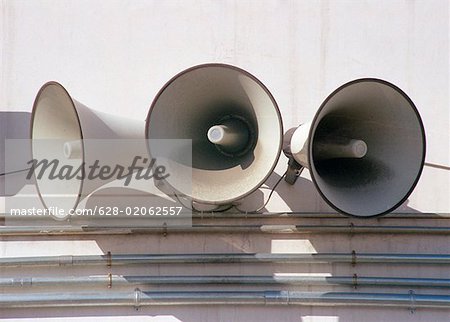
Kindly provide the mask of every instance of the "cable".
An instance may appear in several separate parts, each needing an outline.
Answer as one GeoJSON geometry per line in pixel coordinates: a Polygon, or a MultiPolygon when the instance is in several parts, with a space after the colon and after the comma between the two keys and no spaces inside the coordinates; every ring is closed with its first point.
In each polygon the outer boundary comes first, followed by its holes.
{"type": "Polygon", "coordinates": [[[177,200],[181,205],[182,206],[186,209],[190,210],[191,211],[195,211],[195,208],[194,210],[191,204],[191,207],[189,207],[182,202],[180,198],[174,190],[173,194],[177,200]]]}
{"type": "MultiPolygon", "coordinates": [[[[267,199],[264,204],[260,207],[253,211],[245,211],[240,209],[235,205],[231,205],[222,209],[218,210],[214,210],[211,212],[224,212],[234,207],[238,212],[243,213],[257,213],[267,206],[275,190],[287,174],[287,170],[278,180],[275,184],[271,190],[267,199]]],[[[197,210],[191,203],[191,208],[183,203],[180,198],[175,191],[173,194],[179,203],[185,208],[191,211],[199,213],[204,212],[197,210]]]]}
{"type": "MultiPolygon", "coordinates": [[[[225,212],[230,209],[234,207],[234,206],[232,203],[231,205],[227,205],[227,206],[223,208],[221,208],[220,204],[215,210],[209,211],[207,212],[216,213],[220,213],[225,212]]],[[[203,212],[205,211],[201,211],[199,212],[203,212]]],[[[197,209],[196,211],[198,211],[197,209]]]]}
{"type": "Polygon", "coordinates": [[[8,172],[0,173],[0,176],[5,176],[9,174],[13,174],[23,172],[28,171],[32,168],[28,168],[26,169],[19,170],[8,172]]]}
{"type": "Polygon", "coordinates": [[[426,166],[435,168],[445,170],[450,170],[450,166],[448,166],[437,164],[426,162],[423,164],[426,166]]]}
{"type": "MultiPolygon", "coordinates": [[[[182,202],[180,197],[178,196],[176,192],[173,192],[173,194],[177,200],[184,208],[189,210],[193,212],[199,213],[203,213],[203,211],[196,209],[192,203],[190,207],[186,205],[182,202]]],[[[233,206],[234,205],[230,205],[222,209],[219,208],[222,206],[217,206],[216,210],[208,211],[209,212],[217,213],[224,212],[232,208],[233,206]],[[220,210],[217,210],[218,209],[220,210]]]]}
{"type": "Polygon", "coordinates": [[[287,173],[287,170],[278,180],[273,187],[267,199],[263,205],[257,209],[253,211],[244,211],[240,209],[235,205],[234,206],[234,207],[238,212],[243,213],[251,213],[251,214],[260,212],[260,211],[266,207],[270,200],[275,190],[282,180],[283,180],[287,173]]]}

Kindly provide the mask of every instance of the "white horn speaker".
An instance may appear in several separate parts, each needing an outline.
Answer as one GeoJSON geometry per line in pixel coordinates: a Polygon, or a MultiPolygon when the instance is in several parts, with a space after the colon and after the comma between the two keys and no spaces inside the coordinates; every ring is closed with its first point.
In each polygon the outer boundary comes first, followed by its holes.
{"type": "Polygon", "coordinates": [[[127,173],[127,167],[135,156],[148,156],[145,141],[145,122],[132,120],[99,112],[89,108],[72,98],[63,86],[56,82],[48,82],[42,86],[37,95],[34,103],[31,120],[32,158],[38,161],[48,160],[48,162],[57,161],[58,166],[53,174],[64,176],[64,178],[52,176],[50,166],[44,175],[38,176],[43,167],[35,167],[34,172],[38,193],[43,204],[56,218],[63,219],[67,217],[69,211],[76,208],[81,200],[99,187],[117,178],[106,173],[107,169],[111,171],[118,165],[124,166],[123,176],[127,173]],[[88,178],[89,167],[95,165],[95,161],[99,167],[103,166],[104,174],[96,178],[88,178]],[[80,167],[86,176],[82,177],[79,172],[74,175],[80,167]],[[118,145],[117,140],[126,140],[127,143],[118,145]]]}
{"type": "MultiPolygon", "coordinates": [[[[228,205],[256,190],[270,175],[278,161],[282,146],[283,136],[282,122],[278,106],[268,89],[255,77],[246,71],[233,66],[222,64],[205,64],[190,68],[173,77],[158,93],[152,104],[147,117],[146,135],[147,139],[192,139],[192,191],[185,192],[194,202],[206,205],[228,205]]],[[[183,167],[183,163],[173,160],[174,164],[172,172],[177,173],[183,167]]],[[[166,182],[176,190],[181,190],[169,177],[166,182]]],[[[151,146],[149,150],[151,156],[152,152],[151,146]]]]}
{"type": "Polygon", "coordinates": [[[405,201],[413,190],[421,174],[425,158],[425,136],[424,129],[419,113],[411,100],[401,89],[386,81],[368,78],[354,80],[336,89],[321,105],[312,122],[301,125],[286,132],[283,150],[290,159],[286,181],[293,184],[303,168],[308,168],[313,182],[322,196],[331,207],[344,214],[361,217],[377,216],[392,211],[405,201]]]}

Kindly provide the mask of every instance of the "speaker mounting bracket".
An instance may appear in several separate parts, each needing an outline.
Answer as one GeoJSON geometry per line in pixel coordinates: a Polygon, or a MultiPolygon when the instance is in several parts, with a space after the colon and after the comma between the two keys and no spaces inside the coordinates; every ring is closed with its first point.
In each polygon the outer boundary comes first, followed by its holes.
{"type": "Polygon", "coordinates": [[[295,184],[296,181],[301,174],[304,168],[301,164],[296,161],[293,157],[289,157],[288,166],[287,173],[286,171],[285,181],[291,185],[295,184]]]}

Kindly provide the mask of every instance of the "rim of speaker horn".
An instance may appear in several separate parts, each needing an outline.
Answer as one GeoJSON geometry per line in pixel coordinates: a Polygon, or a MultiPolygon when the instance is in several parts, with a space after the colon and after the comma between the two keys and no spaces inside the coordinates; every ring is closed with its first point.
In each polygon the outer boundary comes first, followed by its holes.
{"type": "MultiPolygon", "coordinates": [[[[363,82],[376,82],[388,86],[404,97],[407,101],[415,114],[420,128],[423,145],[423,150],[420,168],[414,181],[407,193],[396,204],[385,211],[372,215],[364,216],[360,216],[344,211],[331,202],[321,190],[314,173],[314,171],[310,171],[311,178],[318,191],[321,196],[332,208],[341,213],[356,218],[371,218],[381,216],[391,212],[397,208],[406,201],[415,188],[421,176],[425,162],[426,150],[426,139],[425,130],[422,119],[418,110],[414,103],[404,91],[397,86],[383,79],[367,77],[368,78],[361,78],[350,81],[342,85],[336,89],[330,94],[327,97],[322,103],[316,113],[311,124],[316,124],[317,120],[320,116],[321,112],[332,98],[339,92],[345,88],[352,85],[363,82]]],[[[313,140],[311,138],[308,143],[308,155],[312,155],[313,140]]],[[[309,134],[310,139],[314,133],[315,128],[311,126],[309,134]]]]}
{"type": "MultiPolygon", "coordinates": [[[[275,158],[274,157],[273,163],[270,167],[270,171],[261,179],[257,185],[245,193],[237,197],[225,200],[221,200],[220,202],[207,202],[203,200],[200,200],[191,195],[189,197],[195,202],[202,204],[223,205],[228,204],[232,204],[234,201],[239,200],[249,195],[258,189],[265,182],[275,169],[282,151],[283,141],[283,127],[282,116],[278,105],[275,99],[267,87],[255,76],[249,72],[239,67],[233,65],[222,63],[204,63],[202,64],[198,64],[181,71],[167,81],[164,85],[158,92],[152,102],[147,115],[146,122],[145,133],[146,139],[151,139],[149,136],[149,126],[152,113],[160,97],[169,86],[180,77],[195,70],[208,67],[220,67],[230,69],[241,73],[248,77],[260,86],[269,97],[275,109],[275,111],[278,117],[280,133],[279,148],[275,158]]],[[[149,145],[147,148],[150,153],[149,145]]]]}
{"type": "MultiPolygon", "coordinates": [[[[31,117],[30,124],[30,137],[33,141],[33,136],[34,122],[37,108],[42,94],[46,90],[51,86],[55,86],[59,88],[66,97],[70,103],[70,107],[74,113],[75,117],[76,117],[78,129],[80,134],[82,163],[85,161],[83,135],[80,118],[77,111],[74,100],[73,99],[67,90],[63,85],[56,81],[48,81],[40,88],[36,96],[33,104],[31,117]]],[[[80,180],[80,184],[76,198],[72,209],[75,209],[79,203],[81,199],[81,195],[83,190],[83,181],[85,180],[80,180]]],[[[39,186],[38,181],[34,172],[32,173],[36,183],[35,186],[37,190],[39,198],[44,206],[45,208],[49,208],[46,203],[41,193],[39,186]]],[[[33,144],[30,144],[31,148],[31,156],[34,157],[33,150],[33,144]]],[[[67,217],[61,218],[55,215],[53,217],[57,219],[65,220],[67,217]]]]}

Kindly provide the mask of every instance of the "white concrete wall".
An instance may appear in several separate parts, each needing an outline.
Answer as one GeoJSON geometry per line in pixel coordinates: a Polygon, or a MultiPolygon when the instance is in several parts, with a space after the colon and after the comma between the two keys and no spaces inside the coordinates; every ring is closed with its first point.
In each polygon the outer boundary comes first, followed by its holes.
{"type": "MultiPolygon", "coordinates": [[[[359,77],[375,77],[388,80],[403,89],[415,103],[423,118],[427,137],[427,162],[450,166],[449,2],[445,0],[402,1],[398,0],[342,1],[115,1],[1,0],[0,44],[1,72],[0,111],[30,111],[38,88],[49,79],[61,82],[75,98],[93,108],[120,115],[144,119],[153,98],[164,83],[176,73],[190,66],[207,62],[221,62],[236,65],[254,74],[269,88],[280,106],[286,130],[310,119],[326,96],[343,83],[359,77]]],[[[56,254],[83,254],[111,252],[218,252],[235,251],[256,252],[287,251],[348,252],[355,248],[360,252],[449,252],[450,239],[446,236],[344,235],[307,235],[299,237],[280,235],[206,235],[152,236],[71,238],[4,238],[0,242],[0,256],[56,254]]],[[[449,310],[419,310],[412,314],[406,309],[279,307],[163,307],[142,309],[136,312],[130,308],[103,308],[43,310],[0,310],[0,317],[58,320],[63,317],[73,320],[123,320],[127,319],[177,321],[408,321],[441,321],[450,319],[449,310]]],[[[425,166],[421,180],[406,204],[399,210],[419,212],[450,213],[450,171],[425,166]]],[[[335,274],[380,274],[380,266],[351,267],[343,265],[269,266],[236,265],[232,266],[200,266],[201,274],[302,272],[335,274]]],[[[267,209],[271,211],[328,211],[329,207],[322,201],[309,181],[304,180],[293,188],[282,184],[267,209]]],[[[384,275],[402,275],[449,278],[448,267],[406,267],[382,266],[384,275]]],[[[83,268],[79,270],[0,270],[1,276],[24,275],[109,273],[106,268],[83,268]]],[[[166,270],[161,267],[129,267],[116,273],[168,273],[190,274],[200,273],[194,268],[173,267],[166,270]]],[[[447,220],[429,220],[416,222],[422,225],[448,225],[447,220]]],[[[276,172],[280,175],[285,171],[286,158],[282,156],[276,172]]],[[[250,196],[244,205],[251,209],[256,197],[250,196]]],[[[274,175],[267,183],[270,187],[277,179],[274,175]]],[[[381,219],[362,223],[386,223],[381,219]]],[[[396,224],[407,224],[399,219],[396,224]]],[[[330,224],[325,218],[321,223],[330,224]]]]}

